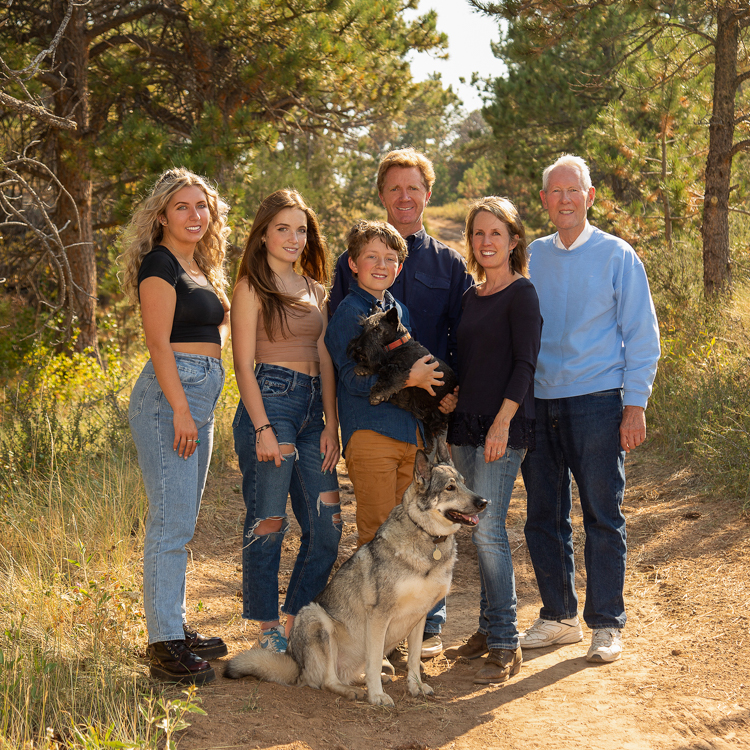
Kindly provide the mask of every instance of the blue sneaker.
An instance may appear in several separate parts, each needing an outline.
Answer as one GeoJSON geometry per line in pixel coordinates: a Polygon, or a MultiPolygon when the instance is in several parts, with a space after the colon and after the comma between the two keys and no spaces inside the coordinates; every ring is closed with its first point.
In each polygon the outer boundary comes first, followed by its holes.
{"type": "Polygon", "coordinates": [[[258,641],[261,648],[276,653],[285,653],[287,648],[287,639],[284,634],[284,625],[280,625],[261,632],[258,641]]]}

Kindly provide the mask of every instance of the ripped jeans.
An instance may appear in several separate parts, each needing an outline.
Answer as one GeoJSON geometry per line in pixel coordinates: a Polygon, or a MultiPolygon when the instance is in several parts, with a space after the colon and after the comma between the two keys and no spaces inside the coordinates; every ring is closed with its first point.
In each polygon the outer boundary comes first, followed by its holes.
{"type": "Polygon", "coordinates": [[[293,616],[324,589],[337,556],[342,529],[339,504],[325,504],[320,499],[320,493],[338,490],[335,474],[323,474],[319,439],[324,426],[320,379],[276,365],[258,364],[255,371],[269,422],[273,425],[283,454],[290,453],[278,469],[273,462],[257,461],[254,427],[242,402],[238,406],[233,425],[235,448],[243,478],[242,487],[246,509],[242,554],[243,582],[243,618],[260,621],[273,621],[279,617],[278,576],[283,538],[290,527],[286,516],[287,495],[291,497],[292,510],[301,528],[300,547],[287,590],[283,612],[293,616]],[[259,536],[254,531],[260,522],[270,518],[283,518],[282,530],[259,536]]]}

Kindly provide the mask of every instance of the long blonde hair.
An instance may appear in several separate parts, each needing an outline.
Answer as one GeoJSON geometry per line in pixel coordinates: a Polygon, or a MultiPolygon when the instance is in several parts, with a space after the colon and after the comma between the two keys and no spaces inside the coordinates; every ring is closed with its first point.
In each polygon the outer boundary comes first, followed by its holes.
{"type": "Polygon", "coordinates": [[[271,222],[280,211],[287,208],[299,209],[305,213],[307,221],[307,242],[296,264],[303,274],[325,286],[329,278],[329,256],[327,244],[315,213],[296,190],[282,189],[267,196],[260,204],[244,249],[237,278],[238,282],[245,278],[254,291],[260,303],[263,323],[269,340],[274,342],[277,332],[285,339],[284,327],[288,329],[287,314],[299,315],[302,311],[299,301],[278,289],[275,275],[268,264],[266,247],[263,238],[271,222]]]}
{"type": "Polygon", "coordinates": [[[196,246],[194,260],[220,297],[225,299],[227,282],[224,266],[227,236],[231,233],[225,218],[230,208],[206,179],[183,168],[173,168],[163,173],[156,182],[150,193],[135,210],[122,235],[121,244],[123,250],[117,259],[120,269],[118,273],[123,291],[134,304],[138,304],[138,274],[143,258],[162,240],[164,231],[159,219],[164,216],[169,201],[176,192],[187,186],[197,186],[205,193],[210,215],[210,221],[206,232],[196,246]]]}

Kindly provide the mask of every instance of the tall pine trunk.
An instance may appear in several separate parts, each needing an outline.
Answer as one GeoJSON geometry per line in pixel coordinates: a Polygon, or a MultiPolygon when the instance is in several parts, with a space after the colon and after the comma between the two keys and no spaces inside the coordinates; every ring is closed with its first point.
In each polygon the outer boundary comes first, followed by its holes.
{"type": "MultiPolygon", "coordinates": [[[[55,94],[55,114],[73,119],[78,127],[76,132],[59,132],[57,154],[57,177],[72,199],[62,196],[57,205],[56,222],[58,227],[64,227],[60,234],[65,245],[70,269],[70,278],[65,280],[71,285],[73,307],[79,331],[75,349],[92,348],[98,355],[96,318],[97,288],[96,250],[93,240],[91,156],[89,146],[90,105],[88,84],[89,42],[86,32],[86,7],[80,6],[75,8],[60,45],[59,54],[63,84],[55,94]]],[[[62,20],[65,8],[64,3],[57,1],[52,3],[55,16],[62,20]]]]}
{"type": "Polygon", "coordinates": [[[713,108],[709,129],[709,149],[706,166],[704,206],[702,230],[703,250],[704,290],[707,299],[731,289],[731,266],[729,240],[729,198],[735,113],[735,97],[737,85],[737,61],[739,30],[737,15],[731,8],[722,7],[718,10],[715,49],[713,108]]]}

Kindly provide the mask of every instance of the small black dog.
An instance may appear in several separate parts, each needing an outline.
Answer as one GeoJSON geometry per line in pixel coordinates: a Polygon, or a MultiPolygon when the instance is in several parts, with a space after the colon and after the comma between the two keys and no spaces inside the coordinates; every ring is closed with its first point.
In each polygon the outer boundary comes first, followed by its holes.
{"type": "Polygon", "coordinates": [[[434,438],[447,427],[448,417],[437,409],[441,399],[447,394],[453,392],[458,383],[455,374],[445,362],[438,360],[439,366],[438,371],[443,372],[443,384],[434,388],[436,395],[432,396],[424,389],[417,387],[404,387],[413,363],[431,352],[412,338],[399,319],[397,308],[393,307],[386,312],[376,311],[361,320],[362,333],[350,341],[346,354],[356,362],[355,375],[378,375],[378,380],[370,390],[369,402],[374,405],[387,401],[412,413],[423,422],[425,429],[425,447],[428,452],[432,450],[434,438]]]}

